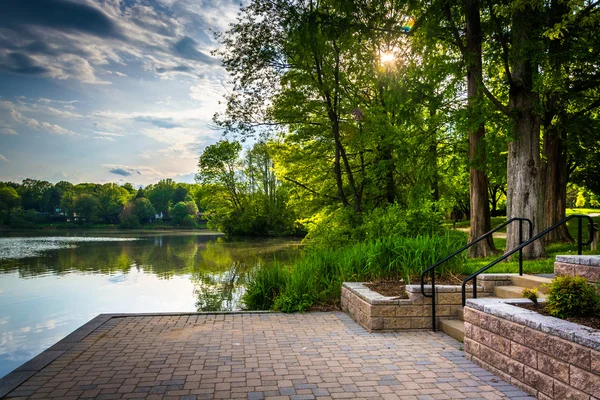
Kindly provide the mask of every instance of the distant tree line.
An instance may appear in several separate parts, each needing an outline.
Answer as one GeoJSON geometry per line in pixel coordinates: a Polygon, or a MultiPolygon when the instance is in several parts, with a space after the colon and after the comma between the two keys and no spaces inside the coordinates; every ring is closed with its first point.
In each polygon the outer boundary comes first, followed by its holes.
{"type": "Polygon", "coordinates": [[[198,202],[198,185],[182,183],[177,183],[170,179],[165,179],[137,190],[130,182],[120,185],[113,183],[100,184],[90,183],[74,184],[64,181],[53,184],[47,181],[31,179],[25,179],[21,183],[9,182],[0,182],[0,224],[16,227],[32,227],[38,224],[62,223],[85,224],[104,224],[119,225],[129,228],[134,228],[153,223],[160,223],[188,227],[197,227],[200,216],[198,202]]]}

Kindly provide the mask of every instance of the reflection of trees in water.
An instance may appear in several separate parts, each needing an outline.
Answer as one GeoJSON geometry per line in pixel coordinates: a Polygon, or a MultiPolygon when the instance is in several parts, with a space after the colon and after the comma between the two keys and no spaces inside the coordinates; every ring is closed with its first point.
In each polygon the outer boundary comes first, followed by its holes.
{"type": "Polygon", "coordinates": [[[243,263],[234,261],[226,271],[216,274],[200,270],[192,275],[195,288],[194,292],[197,297],[196,306],[198,311],[230,311],[239,308],[239,299],[242,293],[241,287],[246,283],[246,272],[247,266],[243,263]]]}
{"type": "Polygon", "coordinates": [[[221,238],[215,239],[196,236],[157,236],[136,241],[116,242],[91,242],[81,243],[76,247],[50,251],[42,257],[34,257],[15,260],[0,260],[0,273],[11,273],[17,271],[23,278],[49,274],[60,275],[73,272],[108,274],[120,273],[127,274],[134,268],[145,273],[152,273],[162,279],[169,279],[174,276],[189,274],[195,288],[194,292],[197,297],[196,305],[199,311],[209,311],[232,310],[239,308],[239,300],[243,292],[249,270],[256,267],[276,260],[285,262],[296,257],[299,252],[297,242],[277,240],[247,241],[227,241],[221,238]]]}

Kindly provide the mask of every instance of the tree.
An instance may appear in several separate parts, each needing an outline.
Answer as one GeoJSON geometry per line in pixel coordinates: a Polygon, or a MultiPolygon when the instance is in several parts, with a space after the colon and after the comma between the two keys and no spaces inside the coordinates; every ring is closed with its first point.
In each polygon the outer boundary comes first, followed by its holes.
{"type": "Polygon", "coordinates": [[[100,208],[100,204],[97,198],[90,194],[82,194],[75,198],[73,206],[73,210],[77,215],[80,219],[80,222],[84,222],[91,223],[95,222],[97,216],[100,208]]]}
{"type": "Polygon", "coordinates": [[[227,199],[235,210],[243,210],[243,204],[240,174],[241,163],[239,156],[241,149],[241,143],[222,140],[213,145],[207,146],[201,155],[198,162],[199,171],[196,176],[196,180],[201,183],[207,185],[216,185],[222,188],[227,199]]]}
{"type": "Polygon", "coordinates": [[[126,189],[113,183],[108,183],[101,186],[96,194],[98,201],[98,216],[103,219],[107,223],[117,223],[119,214],[130,195],[126,189]]]}
{"type": "Polygon", "coordinates": [[[189,201],[187,202],[180,202],[175,205],[171,210],[170,214],[173,219],[173,224],[180,225],[185,222],[189,225],[190,218],[186,218],[191,216],[191,221],[195,223],[195,221],[198,216],[198,209],[194,201],[189,201]]]}
{"type": "Polygon", "coordinates": [[[136,198],[126,204],[121,212],[120,211],[119,217],[121,225],[127,228],[136,228],[143,224],[151,222],[155,215],[156,211],[149,200],[145,198],[136,198]]]}
{"type": "Polygon", "coordinates": [[[10,216],[10,211],[15,208],[19,207],[21,200],[17,192],[13,187],[7,186],[0,186],[0,223],[7,223],[10,216]]]}
{"type": "Polygon", "coordinates": [[[163,215],[168,216],[170,207],[173,201],[173,197],[175,190],[175,183],[170,179],[162,179],[157,184],[148,186],[145,192],[145,197],[149,199],[152,204],[157,212],[158,213],[163,213],[163,215]]]}

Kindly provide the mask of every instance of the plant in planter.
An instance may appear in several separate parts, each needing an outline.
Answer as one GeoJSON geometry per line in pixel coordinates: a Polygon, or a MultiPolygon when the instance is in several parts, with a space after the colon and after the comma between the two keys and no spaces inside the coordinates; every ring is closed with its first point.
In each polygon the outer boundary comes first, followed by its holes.
{"type": "Polygon", "coordinates": [[[531,300],[536,307],[539,306],[538,301],[539,293],[538,295],[538,290],[537,288],[533,288],[531,289],[524,289],[522,295],[523,297],[528,299],[531,300]]]}
{"type": "Polygon", "coordinates": [[[549,293],[546,302],[546,310],[553,316],[560,318],[582,317],[600,315],[600,296],[597,289],[583,277],[566,275],[557,277],[549,284],[549,293]]]}

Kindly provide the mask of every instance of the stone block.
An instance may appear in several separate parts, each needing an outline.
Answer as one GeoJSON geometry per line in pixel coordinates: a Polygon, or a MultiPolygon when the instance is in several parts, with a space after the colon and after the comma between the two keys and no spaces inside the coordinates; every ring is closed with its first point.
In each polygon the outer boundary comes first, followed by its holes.
{"type": "Polygon", "coordinates": [[[553,378],[542,373],[533,368],[526,366],[524,368],[524,383],[549,396],[553,396],[553,378]]]}
{"type": "Polygon", "coordinates": [[[537,360],[538,370],[546,374],[562,381],[568,384],[569,382],[569,364],[558,360],[542,353],[538,353],[537,360]]]}
{"type": "Polygon", "coordinates": [[[466,337],[465,336],[464,343],[464,349],[467,354],[470,354],[478,358],[480,357],[479,353],[479,349],[480,347],[479,343],[473,340],[466,337]]]}
{"type": "Polygon", "coordinates": [[[596,266],[600,267],[600,256],[596,255],[556,255],[556,262],[566,263],[571,264],[592,266],[596,266]]]}
{"type": "Polygon", "coordinates": [[[484,345],[480,344],[479,351],[480,359],[489,364],[496,367],[505,373],[509,374],[511,376],[521,380],[523,379],[523,371],[524,365],[484,345]]]}
{"type": "Polygon", "coordinates": [[[473,336],[472,332],[473,326],[472,324],[468,322],[464,322],[464,328],[465,332],[464,333],[465,337],[472,338],[473,336]]]}
{"type": "Polygon", "coordinates": [[[516,360],[530,367],[534,368],[538,368],[538,364],[537,357],[538,352],[525,346],[519,344],[515,342],[511,342],[511,351],[510,355],[512,359],[516,360]]]}
{"type": "Polygon", "coordinates": [[[412,306],[400,306],[396,307],[396,311],[395,316],[400,317],[417,317],[424,316],[424,309],[427,307],[421,306],[414,306],[410,305],[412,306]]]}
{"type": "Polygon", "coordinates": [[[600,352],[592,349],[591,354],[591,371],[596,374],[600,375],[600,352]]]}
{"type": "Polygon", "coordinates": [[[462,294],[460,293],[438,293],[437,295],[438,301],[437,299],[437,304],[444,305],[455,305],[462,304],[462,294]]]}
{"type": "Polygon", "coordinates": [[[596,396],[600,394],[600,376],[589,372],[570,364],[570,386],[590,395],[596,396]]]}
{"type": "Polygon", "coordinates": [[[409,318],[387,317],[383,317],[383,329],[387,330],[410,329],[412,328],[411,323],[411,319],[409,318]]]}
{"type": "Polygon", "coordinates": [[[591,396],[578,390],[574,388],[555,379],[554,382],[554,398],[558,400],[589,400],[591,396]]]}
{"type": "Polygon", "coordinates": [[[421,305],[426,304],[431,305],[431,300],[433,299],[424,296],[420,293],[410,293],[409,291],[409,297],[413,305],[421,305]]]}
{"type": "Polygon", "coordinates": [[[511,356],[511,344],[510,340],[504,338],[489,331],[476,326],[472,326],[472,338],[480,343],[481,343],[492,349],[501,353],[507,356],[511,356]]]}
{"type": "Polygon", "coordinates": [[[551,354],[550,347],[550,342],[548,339],[548,335],[542,332],[529,328],[525,328],[524,333],[524,344],[528,347],[547,354],[551,354]]]}
{"type": "Polygon", "coordinates": [[[373,305],[372,307],[371,305],[370,313],[371,317],[386,317],[395,316],[396,314],[396,310],[397,306],[389,305],[373,305]]]}
{"type": "Polygon", "coordinates": [[[385,329],[384,321],[384,317],[377,317],[375,318],[370,318],[370,319],[368,323],[368,330],[370,331],[374,331],[381,330],[385,329]]]}
{"type": "Polygon", "coordinates": [[[583,369],[587,370],[591,370],[591,351],[590,349],[573,343],[553,336],[548,336],[550,343],[550,354],[555,357],[561,360],[566,361],[583,369]]]}
{"type": "Polygon", "coordinates": [[[576,265],[558,262],[555,262],[554,265],[554,273],[556,276],[575,275],[574,269],[576,265]]]}
{"type": "Polygon", "coordinates": [[[492,332],[499,332],[499,318],[496,317],[492,315],[485,313],[482,314],[480,321],[481,319],[481,323],[480,325],[482,328],[492,332]]]}
{"type": "Polygon", "coordinates": [[[481,318],[483,315],[483,313],[470,307],[466,307],[463,309],[464,315],[463,313],[465,322],[468,322],[474,325],[479,326],[481,325],[481,318]]]}
{"type": "Polygon", "coordinates": [[[504,319],[499,319],[498,324],[498,334],[512,341],[520,343],[524,343],[524,330],[525,328],[521,325],[508,321],[504,319]]]}
{"type": "Polygon", "coordinates": [[[410,319],[411,329],[431,329],[431,325],[432,323],[431,318],[423,317],[414,317],[410,319]]]}
{"type": "Polygon", "coordinates": [[[577,275],[586,278],[590,282],[595,283],[600,282],[600,267],[594,266],[585,266],[581,265],[574,268],[575,275],[577,275]]]}
{"type": "MultiPolygon", "coordinates": [[[[436,308],[436,316],[439,317],[448,317],[453,316],[452,311],[452,306],[448,305],[437,305],[436,308]]],[[[427,307],[427,313],[424,313],[424,317],[426,315],[431,315],[431,308],[427,307]]],[[[454,316],[456,315],[455,313],[454,316]]]]}

